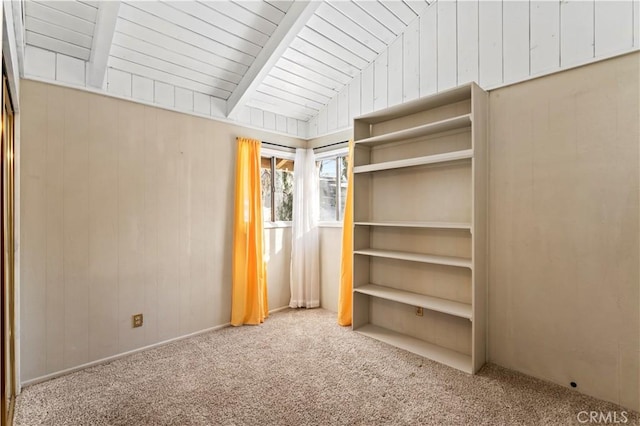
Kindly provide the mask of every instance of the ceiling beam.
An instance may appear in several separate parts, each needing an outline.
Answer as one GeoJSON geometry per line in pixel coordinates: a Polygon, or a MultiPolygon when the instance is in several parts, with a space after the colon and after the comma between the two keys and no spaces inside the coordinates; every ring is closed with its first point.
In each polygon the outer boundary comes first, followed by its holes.
{"type": "Polygon", "coordinates": [[[99,4],[90,57],[87,68],[87,85],[96,88],[102,88],[104,81],[111,46],[115,30],[120,5],[120,1],[101,1],[99,4]]]}
{"type": "Polygon", "coordinates": [[[290,43],[304,26],[322,2],[320,1],[295,1],[291,6],[276,29],[260,51],[252,64],[245,74],[240,82],[227,101],[227,117],[229,117],[248,101],[253,93],[285,51],[290,43]]]}
{"type": "Polygon", "coordinates": [[[15,38],[15,44],[17,48],[19,75],[24,77],[24,63],[25,41],[24,12],[24,2],[16,1],[12,1],[12,13],[15,38]]]}
{"type": "Polygon", "coordinates": [[[19,112],[20,105],[19,84],[18,84],[20,77],[24,76],[24,31],[22,12],[23,5],[22,2],[13,1],[11,2],[3,2],[3,11],[0,15],[0,23],[3,23],[3,30],[5,31],[0,30],[0,44],[3,54],[3,61],[7,75],[7,82],[13,103],[14,112],[19,112]]]}

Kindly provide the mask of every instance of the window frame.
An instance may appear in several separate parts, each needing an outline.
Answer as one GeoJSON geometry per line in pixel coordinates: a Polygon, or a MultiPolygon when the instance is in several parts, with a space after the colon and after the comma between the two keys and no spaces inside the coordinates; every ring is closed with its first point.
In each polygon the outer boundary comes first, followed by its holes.
{"type": "MultiPolygon", "coordinates": [[[[340,175],[340,169],[337,163],[337,159],[341,157],[348,157],[349,151],[348,146],[330,150],[315,154],[315,160],[317,165],[324,160],[332,159],[336,160],[336,212],[334,220],[326,221],[318,221],[318,226],[323,227],[342,227],[344,217],[338,219],[340,216],[340,200],[341,196],[340,175]]],[[[350,175],[346,177],[349,179],[350,175]]],[[[319,167],[318,172],[319,174],[319,167]]]]}
{"type": "Polygon", "coordinates": [[[292,226],[292,221],[275,221],[275,158],[290,160],[293,162],[295,168],[295,148],[293,151],[289,151],[267,148],[261,146],[260,155],[261,158],[269,158],[271,166],[271,186],[270,190],[271,194],[271,218],[267,218],[263,217],[263,224],[265,229],[276,228],[286,228],[292,226]]]}

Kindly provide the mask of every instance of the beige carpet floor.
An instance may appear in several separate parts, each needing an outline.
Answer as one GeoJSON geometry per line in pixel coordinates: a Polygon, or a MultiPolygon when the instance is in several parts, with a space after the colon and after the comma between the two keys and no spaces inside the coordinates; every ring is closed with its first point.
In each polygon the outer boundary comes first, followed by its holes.
{"type": "MultiPolygon", "coordinates": [[[[312,310],[289,310],[272,315],[263,325],[224,329],[167,345],[25,388],[16,401],[15,425],[308,425],[419,425],[438,424],[461,425],[547,425],[580,424],[575,416],[581,411],[616,411],[620,420],[621,407],[584,396],[570,389],[548,383],[489,364],[477,375],[471,376],[337,326],[335,314],[320,309],[312,310]]],[[[627,424],[639,424],[638,415],[629,413],[627,424]]]]}

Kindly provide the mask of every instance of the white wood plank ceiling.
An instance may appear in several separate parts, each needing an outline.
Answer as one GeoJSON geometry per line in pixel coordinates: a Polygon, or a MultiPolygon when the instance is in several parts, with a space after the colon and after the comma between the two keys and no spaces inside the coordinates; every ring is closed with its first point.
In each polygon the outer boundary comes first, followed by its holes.
{"type": "MultiPolygon", "coordinates": [[[[430,2],[423,0],[352,1],[342,0],[307,3],[277,0],[261,1],[119,1],[119,8],[105,7],[106,1],[73,0],[65,1],[27,0],[25,10],[26,43],[38,47],[87,61],[92,65],[100,62],[98,50],[105,50],[104,66],[228,101],[228,112],[233,113],[244,105],[306,121],[313,117],[382,52],[425,10],[430,2]],[[115,25],[104,24],[109,9],[116,12],[115,25]],[[104,48],[99,46],[105,39],[112,42],[104,48]]],[[[98,70],[95,85],[101,88],[105,70],[98,70]]]]}
{"type": "Polygon", "coordinates": [[[90,56],[98,8],[97,2],[93,1],[27,1],[25,7],[25,35],[27,44],[42,48],[87,61],[90,56]]]}

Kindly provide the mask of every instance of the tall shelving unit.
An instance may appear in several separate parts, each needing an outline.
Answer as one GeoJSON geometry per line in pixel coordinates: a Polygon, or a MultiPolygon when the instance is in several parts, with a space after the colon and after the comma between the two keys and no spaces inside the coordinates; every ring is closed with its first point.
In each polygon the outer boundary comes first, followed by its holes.
{"type": "Polygon", "coordinates": [[[418,354],[469,373],[476,373],[486,361],[487,201],[487,93],[472,83],[448,91],[359,117],[354,120],[355,151],[354,156],[354,232],[353,329],[362,334],[418,354]]]}

